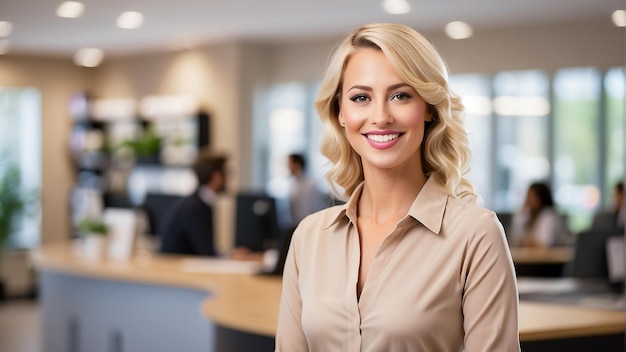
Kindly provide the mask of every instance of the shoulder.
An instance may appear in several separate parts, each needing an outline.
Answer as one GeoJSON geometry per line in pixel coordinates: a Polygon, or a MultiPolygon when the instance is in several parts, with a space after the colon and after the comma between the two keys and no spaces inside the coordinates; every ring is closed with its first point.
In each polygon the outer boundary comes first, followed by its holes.
{"type": "Polygon", "coordinates": [[[553,221],[557,222],[563,220],[564,218],[557,210],[551,207],[543,209],[539,214],[539,217],[545,221],[553,221]]]}
{"type": "Polygon", "coordinates": [[[316,212],[307,216],[299,223],[294,232],[292,241],[310,240],[320,233],[327,231],[334,231],[334,226],[346,220],[345,213],[345,205],[336,205],[316,212]]]}
{"type": "Polygon", "coordinates": [[[504,230],[502,225],[494,211],[475,204],[469,203],[462,200],[450,197],[446,209],[444,220],[445,228],[451,229],[455,229],[459,236],[464,236],[467,241],[484,239],[488,238],[499,241],[504,237],[504,230]]]}
{"type": "Polygon", "coordinates": [[[207,208],[210,209],[210,206],[203,202],[197,194],[198,193],[194,193],[181,199],[172,205],[172,208],[178,213],[187,213],[194,210],[205,211],[207,208]]]}
{"type": "Polygon", "coordinates": [[[499,221],[494,211],[476,204],[465,201],[457,198],[449,197],[446,212],[447,215],[456,217],[460,221],[467,222],[471,224],[482,225],[491,225],[499,223],[499,221]]]}
{"type": "MultiPolygon", "coordinates": [[[[467,270],[476,270],[476,265],[486,265],[486,268],[492,267],[495,263],[510,264],[511,260],[508,241],[503,227],[494,211],[474,204],[469,204],[457,199],[451,199],[446,210],[446,216],[444,222],[448,230],[446,233],[449,237],[453,237],[455,241],[450,245],[456,245],[460,246],[463,253],[463,260],[466,266],[467,270]]],[[[499,266],[498,270],[504,270],[509,266],[499,266]]]]}
{"type": "Polygon", "coordinates": [[[300,180],[300,184],[299,184],[302,189],[311,190],[309,191],[317,189],[317,185],[315,181],[313,179],[309,178],[304,178],[300,180]]]}
{"type": "Polygon", "coordinates": [[[298,228],[309,228],[313,227],[322,228],[328,227],[342,218],[342,216],[345,216],[345,205],[336,205],[318,211],[307,216],[302,220],[298,226],[298,228]]]}
{"type": "Polygon", "coordinates": [[[601,218],[610,217],[614,215],[614,211],[604,210],[600,210],[602,211],[599,211],[593,215],[593,218],[601,218]]]}

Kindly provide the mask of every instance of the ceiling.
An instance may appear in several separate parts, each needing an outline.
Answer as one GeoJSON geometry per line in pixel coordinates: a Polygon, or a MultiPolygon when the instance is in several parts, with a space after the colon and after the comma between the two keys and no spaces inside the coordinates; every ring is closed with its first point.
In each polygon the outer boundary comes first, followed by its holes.
{"type": "Polygon", "coordinates": [[[235,39],[271,41],[321,37],[338,37],[362,24],[370,22],[398,22],[408,24],[421,31],[440,31],[448,21],[461,20],[470,23],[475,29],[539,24],[543,23],[605,19],[609,22],[612,11],[625,8],[623,0],[410,0],[412,13],[404,15],[388,15],[382,11],[379,0],[103,0],[81,0],[85,5],[85,13],[78,19],[59,18],[54,13],[61,0],[0,0],[0,21],[13,22],[13,30],[9,36],[10,44],[9,53],[70,56],[78,49],[83,47],[100,48],[109,56],[129,54],[145,51],[170,49],[182,43],[196,44],[235,39]],[[144,26],[134,30],[116,28],[115,22],[118,15],[129,10],[142,12],[145,17],[144,26]]]}

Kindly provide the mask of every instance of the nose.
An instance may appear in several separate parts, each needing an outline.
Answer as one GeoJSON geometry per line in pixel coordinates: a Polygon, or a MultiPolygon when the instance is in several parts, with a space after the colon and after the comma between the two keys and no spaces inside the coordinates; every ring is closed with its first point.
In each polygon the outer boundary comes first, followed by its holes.
{"type": "Polygon", "coordinates": [[[378,126],[378,127],[387,125],[393,122],[393,117],[387,101],[383,100],[375,104],[374,103],[375,107],[371,113],[372,113],[371,121],[373,125],[378,126]]]}

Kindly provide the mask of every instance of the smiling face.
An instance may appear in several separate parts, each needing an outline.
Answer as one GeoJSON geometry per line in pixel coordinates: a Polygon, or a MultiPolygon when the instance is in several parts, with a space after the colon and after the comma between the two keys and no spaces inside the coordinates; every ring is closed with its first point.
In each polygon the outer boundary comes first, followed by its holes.
{"type": "Polygon", "coordinates": [[[420,151],[424,135],[425,121],[432,121],[432,116],[427,111],[427,105],[412,87],[405,83],[397,74],[381,50],[367,48],[356,51],[350,58],[344,71],[340,103],[339,121],[345,128],[347,138],[352,147],[361,157],[364,170],[372,167],[382,169],[402,168],[422,173],[420,151]]]}

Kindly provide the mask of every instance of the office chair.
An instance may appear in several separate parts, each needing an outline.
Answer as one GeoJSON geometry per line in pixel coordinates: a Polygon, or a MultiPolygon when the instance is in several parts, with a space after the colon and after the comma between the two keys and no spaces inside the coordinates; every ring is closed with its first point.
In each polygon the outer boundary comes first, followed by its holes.
{"type": "Polygon", "coordinates": [[[170,210],[173,205],[183,199],[183,196],[178,195],[155,193],[147,193],[141,208],[146,212],[148,223],[148,234],[158,237],[159,235],[161,223],[170,210]]]}
{"type": "Polygon", "coordinates": [[[508,231],[510,230],[513,219],[514,214],[511,212],[496,212],[498,219],[501,223],[502,224],[505,231],[505,233],[508,239],[508,231]]]}
{"type": "Polygon", "coordinates": [[[606,229],[591,229],[578,234],[575,241],[573,258],[566,268],[565,276],[577,278],[593,278],[608,279],[608,273],[606,247],[608,238],[614,236],[623,236],[623,229],[615,228],[608,228],[606,229]]]}

